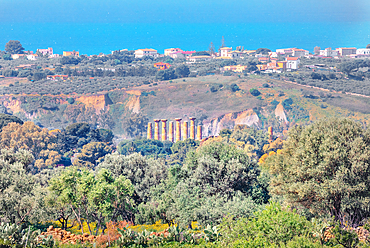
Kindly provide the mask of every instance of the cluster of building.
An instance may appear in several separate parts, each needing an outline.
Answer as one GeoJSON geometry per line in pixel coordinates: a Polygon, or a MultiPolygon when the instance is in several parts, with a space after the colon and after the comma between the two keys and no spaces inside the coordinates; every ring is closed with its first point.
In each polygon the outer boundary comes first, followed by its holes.
{"type": "MultiPolygon", "coordinates": [[[[29,60],[38,60],[36,59],[40,56],[38,55],[47,56],[50,58],[55,58],[60,57],[60,54],[54,54],[53,49],[54,48],[48,48],[46,49],[37,49],[36,53],[35,53],[32,51],[28,51],[22,54],[12,54],[11,56],[13,60],[18,59],[22,57],[26,57],[29,60]]],[[[78,56],[80,55],[78,51],[63,51],[62,57],[63,56],[78,56]]]]}
{"type": "Polygon", "coordinates": [[[370,55],[370,49],[368,48],[359,48],[361,49],[353,48],[338,48],[334,50],[330,48],[327,48],[323,50],[322,51],[320,47],[315,47],[314,50],[314,56],[319,56],[336,58],[345,57],[354,58],[369,57],[370,55]]]}
{"type": "MultiPolygon", "coordinates": [[[[202,140],[202,126],[195,127],[195,118],[190,116],[190,129],[188,121],[181,123],[182,119],[178,118],[175,119],[176,123],[176,130],[175,127],[175,123],[172,121],[169,122],[168,131],[167,128],[167,119],[154,119],[154,140],[158,140],[175,142],[188,139],[202,140]],[[161,128],[161,133],[160,130],[160,122],[162,123],[161,128]],[[188,134],[190,130],[190,135],[188,134]]],[[[147,139],[153,139],[153,125],[149,121],[147,131],[147,139]]]]}
{"type": "MultiPolygon", "coordinates": [[[[257,54],[255,50],[245,50],[238,47],[237,50],[233,50],[232,47],[222,47],[219,51],[211,54],[195,55],[196,51],[185,51],[179,48],[173,48],[165,49],[163,54],[159,54],[157,50],[151,48],[147,49],[139,49],[134,52],[135,58],[142,58],[146,56],[155,58],[168,56],[174,59],[185,59],[189,63],[196,63],[208,61],[214,59],[234,59],[243,58],[247,56],[255,56],[259,62],[256,68],[263,73],[272,73],[270,72],[280,73],[286,71],[296,70],[299,68],[300,58],[304,57],[308,58],[312,57],[333,58],[347,57],[352,58],[370,57],[370,49],[366,48],[356,49],[358,48],[339,48],[335,49],[327,48],[323,50],[319,47],[314,47],[314,53],[310,54],[307,50],[295,48],[277,49],[273,52],[269,52],[268,54],[257,54]]],[[[47,56],[52,58],[59,57],[59,54],[54,54],[52,48],[45,49],[37,49],[36,55],[31,51],[24,54],[13,54],[11,58],[16,59],[26,56],[28,60],[36,60],[39,55],[47,56]]],[[[248,67],[241,65],[224,66],[222,71],[231,71],[239,73],[243,72],[248,67]]],[[[171,64],[160,62],[153,65],[160,70],[164,70],[170,68],[171,64]]],[[[80,55],[78,51],[63,51],[62,56],[78,56],[80,55]]]]}

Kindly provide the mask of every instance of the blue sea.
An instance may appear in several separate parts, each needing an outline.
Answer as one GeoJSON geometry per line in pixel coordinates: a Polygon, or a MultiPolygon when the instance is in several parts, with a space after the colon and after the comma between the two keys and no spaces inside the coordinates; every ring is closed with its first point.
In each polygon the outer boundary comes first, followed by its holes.
{"type": "Polygon", "coordinates": [[[216,49],[221,45],[222,36],[224,36],[225,45],[233,47],[242,46],[247,50],[263,47],[273,50],[280,48],[297,47],[312,51],[316,45],[322,48],[352,47],[363,48],[370,43],[370,22],[338,22],[280,23],[237,23],[233,24],[215,23],[192,24],[177,23],[141,24],[99,23],[4,23],[0,24],[0,50],[4,50],[6,43],[10,40],[19,40],[25,49],[34,51],[39,48],[53,47],[55,53],[61,53],[65,51],[75,50],[87,55],[103,53],[109,53],[114,50],[127,49],[132,50],[142,48],[153,48],[162,53],[165,48],[178,47],[184,50],[208,50],[209,45],[212,41],[216,49]]]}

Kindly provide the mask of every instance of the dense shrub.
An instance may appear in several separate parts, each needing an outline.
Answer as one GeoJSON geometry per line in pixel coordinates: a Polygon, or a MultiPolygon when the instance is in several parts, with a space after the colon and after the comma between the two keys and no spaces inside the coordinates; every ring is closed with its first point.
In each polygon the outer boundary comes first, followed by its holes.
{"type": "Polygon", "coordinates": [[[252,88],[251,90],[250,88],[250,93],[254,96],[259,96],[261,94],[260,91],[259,91],[256,89],[252,88]]]}

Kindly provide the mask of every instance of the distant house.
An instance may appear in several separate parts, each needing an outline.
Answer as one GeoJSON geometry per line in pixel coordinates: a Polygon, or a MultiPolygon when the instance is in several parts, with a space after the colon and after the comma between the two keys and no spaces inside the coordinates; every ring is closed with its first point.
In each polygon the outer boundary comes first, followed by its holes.
{"type": "Polygon", "coordinates": [[[211,56],[203,55],[201,56],[192,56],[188,58],[189,62],[194,63],[202,62],[211,60],[212,58],[211,56]]]}
{"type": "Polygon", "coordinates": [[[158,68],[158,70],[163,70],[168,69],[172,66],[168,63],[158,62],[159,63],[155,63],[154,66],[156,68],[158,68]]]}
{"type": "Polygon", "coordinates": [[[232,58],[232,59],[241,57],[242,53],[243,52],[237,51],[232,51],[228,53],[228,57],[232,58]]]}
{"type": "Polygon", "coordinates": [[[309,51],[303,49],[293,48],[287,48],[283,49],[276,49],[276,54],[278,55],[282,55],[292,57],[301,57],[305,56],[309,54],[309,51]]]}
{"type": "Polygon", "coordinates": [[[287,67],[287,61],[278,61],[277,63],[277,67],[278,67],[285,71],[287,67]]]}
{"type": "Polygon", "coordinates": [[[78,57],[79,56],[79,52],[77,51],[78,52],[74,51],[63,51],[63,56],[77,56],[78,57]]]}
{"type": "Polygon", "coordinates": [[[309,55],[309,51],[302,49],[292,48],[292,55],[293,57],[297,57],[299,58],[304,56],[309,55]]]}
{"type": "Polygon", "coordinates": [[[28,60],[37,60],[38,56],[39,55],[33,54],[28,54],[30,55],[26,55],[28,60]]]}
{"type": "Polygon", "coordinates": [[[240,73],[247,69],[249,67],[247,66],[237,65],[234,65],[230,66],[225,66],[223,67],[223,71],[231,71],[240,73]]]}
{"type": "Polygon", "coordinates": [[[220,49],[220,57],[229,57],[229,53],[232,51],[232,47],[223,47],[221,48],[220,49]]]}
{"type": "Polygon", "coordinates": [[[46,55],[50,56],[53,55],[53,48],[49,48],[47,49],[37,49],[37,53],[38,52],[45,56],[46,55]]]}
{"type": "Polygon", "coordinates": [[[190,57],[192,54],[196,52],[197,51],[182,51],[181,53],[186,57],[190,57]]]}
{"type": "Polygon", "coordinates": [[[174,51],[176,52],[171,52],[168,56],[174,59],[182,59],[186,57],[183,53],[183,51],[174,51]]]}
{"type": "Polygon", "coordinates": [[[298,64],[299,66],[300,61],[298,57],[287,57],[286,60],[286,67],[287,69],[291,69],[295,70],[298,69],[298,64]]]}
{"type": "Polygon", "coordinates": [[[292,56],[293,53],[292,48],[288,48],[284,49],[276,49],[276,54],[281,55],[288,56],[292,56]]]}
{"type": "Polygon", "coordinates": [[[331,48],[327,48],[324,50],[320,50],[319,54],[322,56],[329,57],[335,57],[339,55],[338,51],[336,50],[332,50],[331,48]]]}
{"type": "Polygon", "coordinates": [[[26,54],[12,54],[11,56],[13,60],[17,59],[21,57],[26,56],[26,54]]]}
{"type": "Polygon", "coordinates": [[[370,55],[370,49],[363,48],[365,49],[357,49],[356,54],[361,55],[370,55]]]}
{"type": "Polygon", "coordinates": [[[139,49],[135,51],[135,58],[141,58],[147,56],[153,57],[157,57],[160,55],[156,52],[158,51],[154,49],[139,49]]]}
{"type": "Polygon", "coordinates": [[[348,56],[354,54],[356,54],[357,48],[338,48],[336,49],[338,52],[340,57],[341,56],[348,56]]]}
{"type": "Polygon", "coordinates": [[[171,53],[178,52],[182,52],[183,50],[179,48],[168,48],[170,49],[165,49],[164,52],[164,56],[170,56],[171,53]]]}

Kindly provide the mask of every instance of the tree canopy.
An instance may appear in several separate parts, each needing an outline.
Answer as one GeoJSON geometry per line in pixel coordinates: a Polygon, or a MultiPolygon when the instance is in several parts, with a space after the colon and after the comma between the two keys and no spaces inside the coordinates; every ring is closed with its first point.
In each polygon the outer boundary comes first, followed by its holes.
{"type": "Polygon", "coordinates": [[[23,124],[23,121],[17,117],[12,115],[4,114],[0,114],[0,133],[2,129],[10,123],[14,122],[19,124],[23,124]]]}
{"type": "Polygon", "coordinates": [[[348,221],[355,225],[364,218],[370,216],[368,205],[370,198],[370,181],[368,176],[370,172],[370,132],[366,131],[357,123],[348,119],[325,119],[306,127],[296,126],[289,131],[289,137],[284,145],[284,149],[276,154],[272,153],[262,164],[271,175],[270,187],[273,194],[282,195],[293,206],[303,207],[315,214],[333,216],[342,222],[348,221]]]}
{"type": "Polygon", "coordinates": [[[55,166],[60,160],[62,156],[57,150],[56,137],[50,133],[46,128],[43,129],[37,126],[32,122],[25,122],[23,125],[18,123],[13,122],[2,128],[0,135],[1,139],[0,143],[0,147],[7,149],[13,148],[16,150],[21,149],[25,149],[31,152],[35,159],[35,166],[39,169],[55,166]]]}
{"type": "Polygon", "coordinates": [[[269,52],[271,52],[271,50],[266,48],[259,48],[256,50],[256,54],[259,54],[268,55],[269,52]]]}
{"type": "Polygon", "coordinates": [[[23,47],[20,42],[21,41],[15,40],[10,40],[5,46],[5,50],[7,53],[14,54],[22,54],[25,49],[23,47]]]}
{"type": "Polygon", "coordinates": [[[50,182],[49,191],[50,189],[49,204],[58,203],[60,208],[67,207],[71,208],[77,221],[79,222],[82,233],[84,233],[83,226],[83,222],[86,220],[90,234],[92,234],[91,221],[96,221],[97,226],[95,235],[97,235],[98,230],[105,222],[112,221],[117,221],[119,216],[128,220],[132,219],[131,213],[132,207],[131,197],[133,193],[133,188],[131,182],[121,175],[115,178],[107,169],[102,169],[95,175],[90,171],[85,168],[81,169],[74,167],[69,167],[63,171],[59,176],[53,178],[50,182]]]}
{"type": "Polygon", "coordinates": [[[105,155],[109,154],[112,152],[112,148],[108,145],[102,142],[92,142],[83,146],[83,147],[80,154],[78,154],[76,159],[74,160],[73,165],[84,168],[88,168],[93,169],[103,160],[105,155]]]}
{"type": "Polygon", "coordinates": [[[40,200],[37,190],[37,184],[34,176],[28,170],[29,166],[34,160],[32,154],[27,151],[21,149],[17,151],[13,149],[2,149],[0,156],[0,216],[4,216],[7,221],[18,223],[26,221],[31,221],[32,217],[36,215],[38,201],[40,200]]]}

